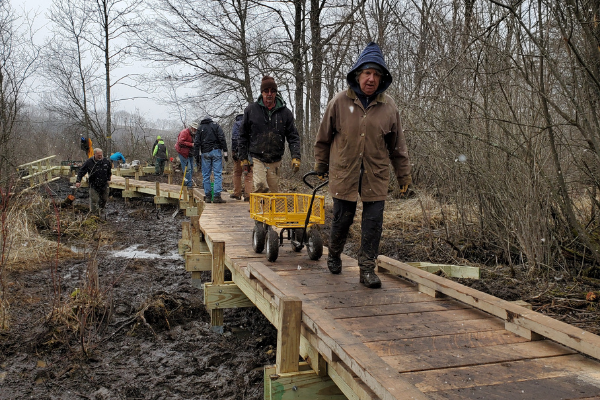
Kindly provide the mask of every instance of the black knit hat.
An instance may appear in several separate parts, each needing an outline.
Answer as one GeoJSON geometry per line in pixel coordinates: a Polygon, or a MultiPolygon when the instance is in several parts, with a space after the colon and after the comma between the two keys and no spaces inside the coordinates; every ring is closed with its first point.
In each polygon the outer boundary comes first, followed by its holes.
{"type": "Polygon", "coordinates": [[[277,92],[277,86],[273,77],[267,75],[262,78],[262,80],[260,89],[261,93],[267,89],[273,89],[277,92]]]}

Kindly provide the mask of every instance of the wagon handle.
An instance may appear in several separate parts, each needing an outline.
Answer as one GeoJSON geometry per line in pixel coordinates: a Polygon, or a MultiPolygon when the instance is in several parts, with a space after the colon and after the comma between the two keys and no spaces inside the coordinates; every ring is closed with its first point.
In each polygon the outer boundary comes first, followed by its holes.
{"type": "Polygon", "coordinates": [[[314,187],[309,183],[307,182],[306,178],[310,176],[317,175],[317,171],[312,171],[307,173],[303,176],[303,180],[306,185],[313,190],[313,191],[309,207],[307,213],[305,224],[302,237],[300,240],[300,246],[302,246],[305,241],[305,237],[307,240],[307,228],[309,223],[315,197],[316,194],[319,189],[328,184],[328,180],[323,182],[315,187],[314,187]]]}
{"type": "Polygon", "coordinates": [[[328,180],[323,182],[316,187],[316,188],[311,185],[306,179],[307,177],[312,176],[318,175],[316,171],[312,171],[307,173],[303,176],[303,181],[310,189],[314,189],[313,196],[319,189],[328,184],[328,180]]]}

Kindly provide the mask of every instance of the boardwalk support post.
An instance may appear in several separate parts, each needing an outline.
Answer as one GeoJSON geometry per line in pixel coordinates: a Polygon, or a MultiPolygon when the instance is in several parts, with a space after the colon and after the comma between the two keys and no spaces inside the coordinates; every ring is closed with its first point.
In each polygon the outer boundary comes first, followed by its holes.
{"type": "MultiPolygon", "coordinates": [[[[213,242],[212,250],[212,283],[218,285],[224,283],[224,279],[225,265],[224,261],[225,249],[225,243],[221,241],[219,242],[213,242]]],[[[219,333],[223,333],[223,309],[210,309],[212,330],[219,333]]]]}
{"type": "MultiPolygon", "coordinates": [[[[201,273],[203,271],[210,271],[212,268],[212,257],[201,231],[198,218],[191,218],[191,223],[188,223],[189,235],[189,242],[184,242],[183,245],[189,243],[191,251],[185,253],[186,270],[190,271],[192,275],[192,286],[198,288],[202,288],[201,273]]],[[[185,229],[186,225],[181,225],[185,229]]],[[[186,240],[185,236],[181,240],[186,240]]],[[[185,230],[182,232],[185,234],[185,230]]]]}

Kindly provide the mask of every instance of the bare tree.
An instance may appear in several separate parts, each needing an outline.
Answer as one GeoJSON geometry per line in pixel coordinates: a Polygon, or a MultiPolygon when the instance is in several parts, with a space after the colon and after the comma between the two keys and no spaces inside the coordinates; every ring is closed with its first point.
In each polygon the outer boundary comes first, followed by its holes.
{"type": "Polygon", "coordinates": [[[4,180],[14,168],[16,161],[14,157],[19,120],[22,110],[28,80],[35,71],[39,50],[32,44],[32,33],[27,20],[22,16],[17,15],[11,7],[10,2],[2,1],[0,5],[0,183],[4,180]]]}
{"type": "Polygon", "coordinates": [[[92,137],[96,143],[110,154],[113,129],[112,124],[112,108],[115,101],[112,97],[112,89],[127,77],[113,80],[112,75],[114,69],[123,64],[128,56],[130,45],[124,36],[127,31],[128,17],[139,3],[139,0],[99,0],[93,3],[81,0],[54,0],[50,14],[53,36],[47,44],[47,63],[45,72],[48,82],[47,106],[49,110],[68,119],[81,128],[82,135],[92,137]]]}

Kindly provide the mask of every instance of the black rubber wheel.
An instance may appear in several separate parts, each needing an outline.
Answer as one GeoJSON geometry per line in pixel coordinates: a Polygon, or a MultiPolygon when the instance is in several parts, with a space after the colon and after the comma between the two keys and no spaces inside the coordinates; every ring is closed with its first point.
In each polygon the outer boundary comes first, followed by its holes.
{"type": "Polygon", "coordinates": [[[292,248],[295,252],[299,252],[303,249],[304,245],[304,244],[300,245],[300,241],[301,241],[304,229],[302,228],[296,228],[292,230],[291,240],[291,244],[292,248]]]}
{"type": "Polygon", "coordinates": [[[323,253],[323,240],[319,230],[315,229],[308,230],[308,236],[306,245],[308,254],[311,260],[319,260],[323,253]]]}
{"type": "Polygon", "coordinates": [[[273,262],[278,258],[279,246],[279,237],[278,233],[274,230],[270,228],[267,232],[266,248],[267,258],[268,261],[273,262]]]}
{"type": "Polygon", "coordinates": [[[253,229],[252,236],[252,245],[253,249],[256,253],[260,253],[264,250],[265,244],[266,232],[265,225],[262,223],[257,221],[253,229]]]}

